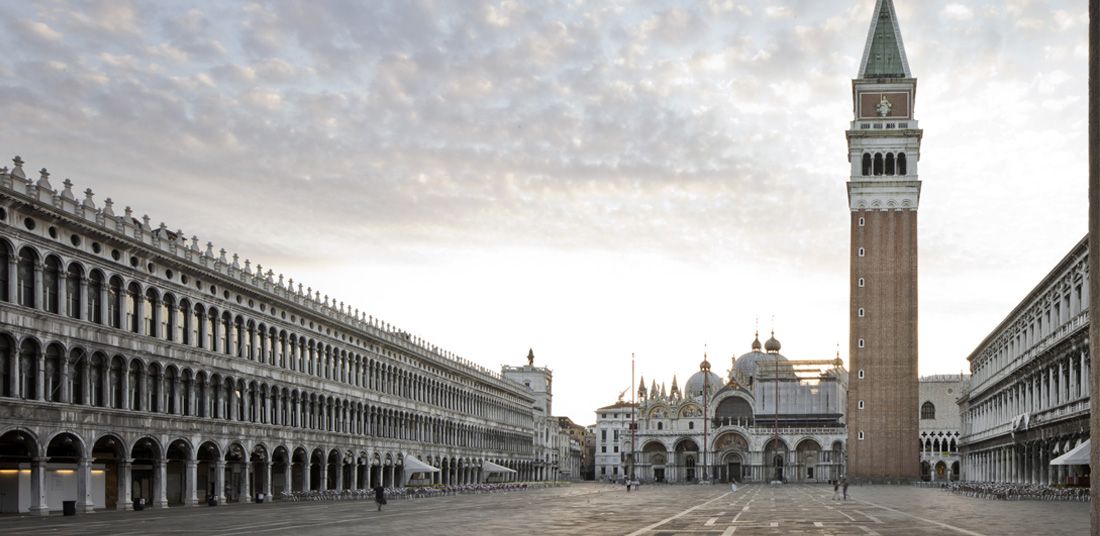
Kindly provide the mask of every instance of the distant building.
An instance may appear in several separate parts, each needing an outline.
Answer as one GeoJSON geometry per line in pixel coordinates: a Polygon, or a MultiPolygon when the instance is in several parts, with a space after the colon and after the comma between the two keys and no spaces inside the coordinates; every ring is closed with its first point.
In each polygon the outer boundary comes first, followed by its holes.
{"type": "Polygon", "coordinates": [[[638,430],[632,442],[629,431],[631,404],[621,401],[597,410],[597,478],[631,474],[640,480],[661,482],[728,481],[826,481],[843,475],[846,430],[844,418],[848,375],[839,358],[823,360],[790,360],[779,353],[781,346],[774,336],[763,345],[756,337],[749,352],[731,361],[732,369],[726,378],[710,371],[710,363],[705,359],[681,390],[675,377],[670,390],[656,383],[638,388],[638,430]],[[629,471],[634,460],[634,473],[629,471]]]}
{"type": "Polygon", "coordinates": [[[541,480],[572,480],[580,478],[581,443],[573,438],[573,432],[569,425],[575,426],[567,417],[555,417],[552,413],[552,392],[553,372],[548,367],[535,367],[533,350],[529,349],[526,366],[502,366],[502,376],[524,386],[532,395],[534,400],[532,408],[534,419],[533,447],[534,451],[534,475],[541,480]]]}
{"type": "Polygon", "coordinates": [[[960,374],[956,375],[939,375],[923,377],[920,381],[920,409],[921,479],[927,481],[959,481],[961,469],[960,465],[959,443],[961,427],[961,418],[957,402],[969,386],[969,375],[960,374]]]}
{"type": "Polygon", "coordinates": [[[1081,446],[1090,436],[1090,390],[1088,245],[1086,236],[1069,252],[978,346],[968,357],[972,376],[968,390],[959,401],[963,421],[960,441],[963,479],[971,481],[988,481],[1050,485],[1079,483],[1088,466],[1051,465],[1051,461],[1081,446]]]}

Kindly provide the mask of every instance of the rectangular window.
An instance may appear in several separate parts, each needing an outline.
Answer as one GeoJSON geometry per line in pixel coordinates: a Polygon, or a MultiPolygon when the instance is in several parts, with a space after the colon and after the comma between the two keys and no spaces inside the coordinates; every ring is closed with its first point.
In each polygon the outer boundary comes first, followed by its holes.
{"type": "Polygon", "coordinates": [[[865,316],[865,312],[864,308],[858,308],[857,313],[858,317],[860,317],[861,318],[865,316]]]}
{"type": "Polygon", "coordinates": [[[858,256],[860,257],[864,257],[865,255],[865,249],[861,247],[859,248],[858,249],[858,256]]]}
{"type": "Polygon", "coordinates": [[[858,348],[864,348],[865,346],[865,342],[863,338],[859,338],[858,341],[857,346],[858,344],[858,348]]]}
{"type": "Polygon", "coordinates": [[[858,409],[862,410],[863,409],[865,408],[865,404],[864,400],[859,400],[858,403],[858,409]]]}
{"type": "Polygon", "coordinates": [[[858,221],[858,225],[862,227],[863,226],[865,226],[865,219],[864,217],[860,217],[858,221]]]}
{"type": "Polygon", "coordinates": [[[858,378],[860,379],[864,379],[865,377],[865,372],[863,369],[859,369],[858,374],[858,378]]]}
{"type": "Polygon", "coordinates": [[[859,285],[857,286],[861,288],[865,287],[865,279],[863,278],[859,278],[857,284],[859,285]]]}
{"type": "Polygon", "coordinates": [[[859,431],[858,434],[858,440],[862,441],[863,440],[865,439],[865,435],[863,431],[859,431]]]}

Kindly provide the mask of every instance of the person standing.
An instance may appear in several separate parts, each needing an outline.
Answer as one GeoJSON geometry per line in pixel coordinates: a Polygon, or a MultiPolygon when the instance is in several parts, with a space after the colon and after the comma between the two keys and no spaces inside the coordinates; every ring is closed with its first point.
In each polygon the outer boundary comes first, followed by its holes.
{"type": "Polygon", "coordinates": [[[834,488],[834,493],[832,499],[835,501],[840,499],[840,481],[835,479],[832,481],[834,488]]]}
{"type": "Polygon", "coordinates": [[[843,500],[848,500],[848,491],[849,483],[846,477],[845,476],[842,480],[843,500]]]}
{"type": "Polygon", "coordinates": [[[386,504],[385,489],[380,485],[374,486],[375,500],[377,504],[377,510],[382,511],[383,504],[386,504]]]}

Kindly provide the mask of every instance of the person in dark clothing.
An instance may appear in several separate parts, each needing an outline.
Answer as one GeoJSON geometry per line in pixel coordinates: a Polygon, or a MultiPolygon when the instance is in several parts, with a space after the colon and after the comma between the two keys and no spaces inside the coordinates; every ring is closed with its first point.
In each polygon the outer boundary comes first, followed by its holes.
{"type": "Polygon", "coordinates": [[[375,497],[375,501],[377,504],[377,510],[381,512],[383,504],[386,504],[385,491],[383,487],[379,485],[374,487],[375,497]]]}

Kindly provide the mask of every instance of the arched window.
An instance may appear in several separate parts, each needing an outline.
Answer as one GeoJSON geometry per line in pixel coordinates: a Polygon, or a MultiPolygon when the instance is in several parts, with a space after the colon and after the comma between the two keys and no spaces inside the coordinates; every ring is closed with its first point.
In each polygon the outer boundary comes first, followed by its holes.
{"type": "Polygon", "coordinates": [[[0,242],[0,300],[6,301],[10,301],[11,297],[8,294],[9,278],[15,274],[9,274],[9,265],[11,253],[6,242],[0,242]]]}
{"type": "Polygon", "coordinates": [[[61,281],[61,265],[57,257],[51,256],[46,258],[45,268],[43,274],[44,300],[44,309],[48,312],[56,314],[59,313],[59,284],[61,281]]]}
{"type": "Polygon", "coordinates": [[[921,419],[935,419],[935,406],[929,401],[927,401],[921,405],[921,419]]]}
{"type": "Polygon", "coordinates": [[[658,422],[657,425],[657,430],[663,430],[663,424],[662,422],[658,422]]]}
{"type": "Polygon", "coordinates": [[[897,157],[897,175],[907,175],[907,159],[905,153],[899,153],[897,157]]]}
{"type": "Polygon", "coordinates": [[[893,153],[889,153],[886,155],[885,166],[885,175],[891,175],[891,176],[895,174],[895,158],[893,153]]]}
{"type": "Polygon", "coordinates": [[[71,263],[66,272],[65,287],[66,285],[66,315],[74,319],[79,318],[82,306],[81,299],[81,280],[83,277],[83,272],[82,268],[79,264],[71,263]]]}
{"type": "Polygon", "coordinates": [[[121,328],[122,293],[121,286],[121,279],[116,276],[109,279],[108,290],[108,323],[110,327],[117,328],[121,328]]]}
{"type": "Polygon", "coordinates": [[[864,153],[862,157],[862,176],[868,176],[872,174],[872,157],[870,153],[864,153]]]}
{"type": "Polygon", "coordinates": [[[102,299],[101,294],[103,290],[104,283],[102,273],[97,270],[90,271],[87,286],[87,295],[88,299],[86,319],[101,325],[104,321],[101,309],[102,299]]]}
{"type": "Polygon", "coordinates": [[[28,307],[35,307],[35,271],[37,260],[37,256],[33,250],[29,248],[24,248],[20,251],[17,269],[18,276],[19,304],[28,307]]]}
{"type": "Polygon", "coordinates": [[[874,157],[873,168],[873,173],[875,176],[879,176],[883,175],[884,164],[883,157],[882,153],[876,153],[874,157]]]}

